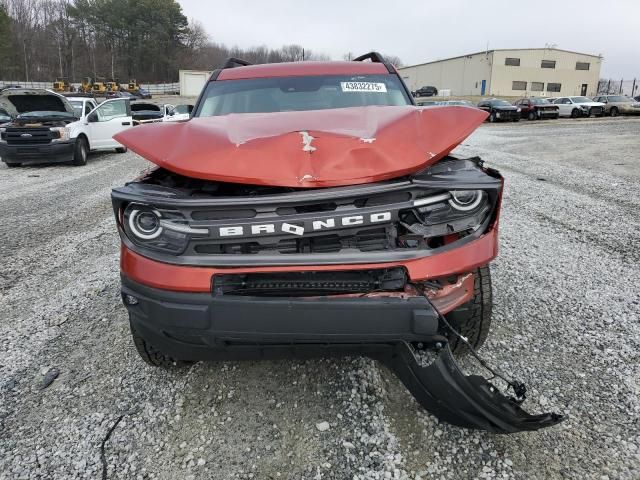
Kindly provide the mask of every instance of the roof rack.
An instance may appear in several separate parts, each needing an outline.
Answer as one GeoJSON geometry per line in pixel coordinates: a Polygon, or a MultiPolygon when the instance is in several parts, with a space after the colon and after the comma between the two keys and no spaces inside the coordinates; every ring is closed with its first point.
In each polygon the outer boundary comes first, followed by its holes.
{"type": "Polygon", "coordinates": [[[384,58],[379,52],[371,51],[371,52],[364,54],[353,59],[353,61],[363,61],[368,59],[375,63],[383,63],[389,73],[395,73],[394,66],[387,62],[384,58]]]}
{"type": "Polygon", "coordinates": [[[222,69],[238,67],[239,66],[246,66],[251,65],[251,63],[244,60],[233,57],[229,57],[225,62],[222,67],[222,69]]]}
{"type": "Polygon", "coordinates": [[[369,59],[373,62],[376,63],[386,63],[385,59],[384,58],[380,53],[373,51],[370,52],[365,54],[364,54],[353,59],[353,61],[363,61],[369,59]]]}

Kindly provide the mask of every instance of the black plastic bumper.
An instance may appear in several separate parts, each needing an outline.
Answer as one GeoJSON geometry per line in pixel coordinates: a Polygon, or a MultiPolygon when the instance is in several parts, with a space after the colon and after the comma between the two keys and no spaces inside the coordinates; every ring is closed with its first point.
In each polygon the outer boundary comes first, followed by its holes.
{"type": "Polygon", "coordinates": [[[70,141],[46,144],[20,145],[9,145],[5,143],[0,143],[0,159],[6,163],[19,163],[23,162],[36,163],[44,163],[67,162],[73,160],[73,156],[75,145],[75,140],[70,141]]]}
{"type": "Polygon", "coordinates": [[[122,276],[122,293],[133,327],[148,343],[169,356],[184,360],[283,358],[293,356],[305,358],[317,356],[356,354],[366,355],[381,361],[394,371],[423,407],[442,420],[462,427],[481,429],[499,433],[533,430],[553,425],[561,421],[562,417],[555,414],[530,415],[520,408],[518,401],[503,395],[481,376],[465,376],[459,369],[449,349],[446,338],[440,334],[440,315],[427,299],[371,298],[282,298],[215,296],[207,293],[182,293],[165,291],[142,286],[122,276]],[[411,344],[419,343],[438,351],[436,360],[428,366],[421,366],[415,358],[411,344]]]}

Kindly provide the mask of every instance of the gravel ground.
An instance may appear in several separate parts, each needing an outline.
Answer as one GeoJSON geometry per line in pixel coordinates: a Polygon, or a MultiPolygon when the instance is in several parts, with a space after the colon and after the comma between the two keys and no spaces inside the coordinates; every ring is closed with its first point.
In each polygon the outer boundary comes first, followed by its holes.
{"type": "Polygon", "coordinates": [[[146,366],[137,356],[129,337],[127,319],[119,298],[118,241],[109,200],[109,189],[132,178],[148,164],[133,154],[95,154],[86,167],[53,166],[10,169],[0,164],[0,255],[0,478],[245,479],[519,478],[640,479],[639,367],[640,269],[640,155],[640,119],[618,118],[482,126],[457,152],[464,155],[480,155],[507,177],[501,231],[501,254],[493,266],[495,298],[493,330],[483,352],[490,362],[528,383],[530,394],[525,406],[531,411],[554,410],[570,415],[562,425],[538,432],[501,436],[443,425],[423,411],[389,371],[368,359],[201,364],[171,373],[146,366]]]}

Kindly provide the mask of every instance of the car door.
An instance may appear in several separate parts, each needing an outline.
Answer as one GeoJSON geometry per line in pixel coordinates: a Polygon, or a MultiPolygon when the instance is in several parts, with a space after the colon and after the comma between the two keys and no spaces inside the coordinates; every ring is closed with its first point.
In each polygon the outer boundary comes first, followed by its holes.
{"type": "Polygon", "coordinates": [[[87,117],[89,140],[91,149],[112,149],[122,146],[112,138],[113,136],[133,125],[129,101],[122,98],[107,100],[94,109],[87,117]]]}
{"type": "Polygon", "coordinates": [[[567,98],[560,98],[556,100],[553,102],[559,106],[559,112],[561,116],[567,116],[571,114],[572,105],[569,99],[567,98]]]}

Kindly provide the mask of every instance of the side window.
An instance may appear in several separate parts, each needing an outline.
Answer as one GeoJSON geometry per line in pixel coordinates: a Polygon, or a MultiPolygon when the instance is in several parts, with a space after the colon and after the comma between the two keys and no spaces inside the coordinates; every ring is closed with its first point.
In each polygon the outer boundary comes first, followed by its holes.
{"type": "Polygon", "coordinates": [[[103,122],[111,120],[115,118],[126,117],[127,115],[127,111],[126,104],[124,100],[116,100],[114,101],[108,101],[100,105],[96,110],[99,122],[103,122]]]}

